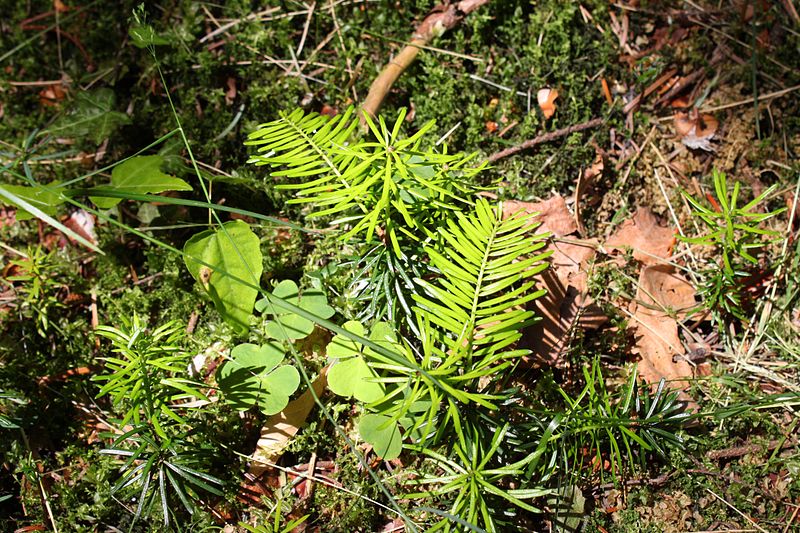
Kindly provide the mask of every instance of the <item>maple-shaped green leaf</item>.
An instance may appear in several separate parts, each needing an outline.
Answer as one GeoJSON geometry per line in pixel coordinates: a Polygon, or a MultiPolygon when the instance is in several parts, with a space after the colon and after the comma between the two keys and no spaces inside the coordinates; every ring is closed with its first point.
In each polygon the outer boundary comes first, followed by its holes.
{"type": "MultiPolygon", "coordinates": [[[[109,187],[121,192],[128,192],[138,194],[149,194],[175,190],[191,190],[191,186],[182,179],[163,173],[160,169],[163,162],[163,157],[159,155],[151,155],[149,156],[135,156],[114,167],[109,187]]],[[[116,198],[92,197],[90,198],[99,208],[108,209],[119,203],[122,199],[116,198]]]]}
{"type": "Polygon", "coordinates": [[[378,456],[385,460],[390,460],[398,457],[402,449],[402,435],[399,430],[398,424],[389,417],[384,415],[376,414],[366,414],[362,416],[358,425],[359,433],[364,440],[373,446],[373,449],[378,456]]]}
{"type": "Polygon", "coordinates": [[[253,344],[241,344],[233,348],[230,360],[225,362],[217,374],[217,382],[228,403],[237,410],[246,411],[256,404],[265,415],[271,415],[279,412],[285,408],[291,395],[299,387],[300,377],[296,367],[281,364],[285,354],[283,348],[277,343],[271,342],[260,346],[253,344]]]}
{"type": "MultiPolygon", "coordinates": [[[[327,347],[327,354],[330,360],[334,363],[328,371],[328,383],[330,390],[341,396],[348,397],[354,397],[363,402],[369,403],[380,399],[386,393],[383,384],[374,381],[378,376],[374,369],[370,367],[364,357],[364,348],[361,344],[351,340],[338,333],[327,347]]],[[[365,328],[360,322],[350,321],[342,325],[345,329],[361,336],[366,336],[365,328]]]]}
{"type": "MultiPolygon", "coordinates": [[[[314,322],[271,304],[265,297],[256,303],[256,310],[273,315],[274,319],[266,324],[265,331],[267,335],[278,340],[296,340],[304,338],[311,334],[314,328],[314,322]]],[[[295,282],[291,280],[283,280],[273,289],[272,294],[297,306],[323,319],[328,319],[334,315],[335,310],[328,305],[326,297],[323,292],[316,289],[307,289],[301,294],[295,282]]]]}
{"type": "Polygon", "coordinates": [[[130,119],[126,114],[115,111],[116,97],[113,91],[107,88],[102,88],[91,91],[80,92],[76,95],[74,106],[71,111],[51,126],[48,130],[52,135],[76,138],[87,137],[97,143],[108,137],[117,127],[130,123],[130,119]]]}
{"type": "MultiPolygon", "coordinates": [[[[4,185],[1,187],[6,191],[37,208],[47,215],[52,215],[56,214],[57,208],[63,201],[61,195],[41,187],[4,185]]],[[[9,204],[17,208],[16,219],[21,221],[33,218],[32,214],[26,211],[9,199],[4,196],[0,196],[0,204],[9,204]]],[[[49,188],[55,187],[56,183],[50,183],[49,188]]]]}
{"type": "Polygon", "coordinates": [[[222,317],[240,333],[246,332],[249,327],[248,321],[252,313],[258,290],[232,278],[234,276],[255,286],[259,285],[263,267],[262,257],[259,239],[246,223],[238,219],[226,223],[219,229],[209,230],[196,234],[184,244],[184,261],[192,276],[199,281],[211,298],[222,317]],[[206,265],[200,263],[191,258],[202,260],[206,265]]]}

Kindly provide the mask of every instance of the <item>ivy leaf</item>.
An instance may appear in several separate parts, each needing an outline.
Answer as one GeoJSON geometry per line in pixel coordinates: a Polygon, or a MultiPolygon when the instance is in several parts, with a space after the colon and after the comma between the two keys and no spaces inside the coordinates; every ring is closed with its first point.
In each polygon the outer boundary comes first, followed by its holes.
{"type": "Polygon", "coordinates": [[[232,278],[234,276],[258,286],[263,269],[263,265],[259,239],[246,223],[240,220],[226,222],[220,230],[209,230],[196,234],[184,244],[184,261],[192,276],[201,283],[225,321],[234,327],[238,333],[245,333],[249,327],[248,320],[252,312],[258,290],[232,278]],[[212,266],[210,268],[190,258],[194,257],[212,266]]]}
{"type": "Polygon", "coordinates": [[[239,411],[246,411],[256,404],[265,415],[277,414],[287,406],[291,394],[295,392],[300,382],[300,375],[295,367],[287,365],[280,365],[285,355],[282,347],[276,343],[271,342],[260,346],[253,344],[240,344],[231,350],[231,359],[222,366],[218,373],[217,380],[227,402],[239,411]]]}
{"type": "MultiPolygon", "coordinates": [[[[374,402],[384,396],[384,386],[380,383],[368,380],[378,378],[377,374],[366,362],[362,353],[362,345],[341,335],[336,335],[326,349],[330,359],[336,362],[331,367],[328,373],[328,382],[330,390],[341,396],[355,398],[366,403],[374,402]]],[[[364,326],[358,321],[349,321],[342,326],[346,329],[361,336],[365,336],[364,326]]]]}
{"type": "MultiPolygon", "coordinates": [[[[160,170],[164,158],[158,154],[149,156],[135,156],[114,167],[111,180],[110,187],[118,191],[139,194],[159,193],[174,190],[191,190],[191,186],[183,180],[164,173],[160,170]]],[[[122,200],[118,198],[91,197],[92,201],[100,208],[107,209],[116,205],[122,200]]]]}
{"type": "MultiPolygon", "coordinates": [[[[40,210],[44,213],[51,216],[55,215],[58,207],[62,202],[61,195],[50,191],[42,187],[3,185],[4,190],[16,196],[40,210]]],[[[0,196],[0,204],[10,204],[17,208],[16,219],[20,221],[33,218],[33,215],[3,196],[0,196]]],[[[55,183],[50,183],[49,188],[55,186],[55,183]]]]}
{"type": "Polygon", "coordinates": [[[359,432],[362,438],[367,442],[372,445],[375,452],[378,456],[385,460],[390,460],[398,457],[402,449],[402,436],[399,430],[397,423],[387,416],[378,414],[365,414],[361,419],[358,426],[359,432]]]}
{"type": "MultiPolygon", "coordinates": [[[[265,329],[267,335],[278,340],[296,340],[304,338],[311,334],[314,328],[313,322],[294,313],[270,305],[268,299],[264,298],[256,302],[256,310],[260,312],[266,311],[274,316],[274,320],[267,323],[265,329]]],[[[272,292],[273,295],[283,299],[321,318],[327,319],[333,316],[335,310],[328,305],[326,297],[323,292],[313,289],[306,290],[300,295],[299,290],[295,282],[291,280],[284,280],[279,283],[272,292]]]]}
{"type": "Polygon", "coordinates": [[[51,134],[76,138],[87,137],[97,143],[108,137],[117,127],[130,123],[130,119],[126,114],[115,111],[116,97],[113,91],[107,88],[102,88],[89,92],[79,92],[75,99],[75,106],[70,113],[58,120],[49,130],[51,134]]]}
{"type": "Polygon", "coordinates": [[[129,35],[131,38],[131,43],[138,48],[142,49],[150,46],[163,45],[167,45],[171,42],[166,38],[156,34],[152,26],[145,24],[137,24],[129,29],[129,35]]]}

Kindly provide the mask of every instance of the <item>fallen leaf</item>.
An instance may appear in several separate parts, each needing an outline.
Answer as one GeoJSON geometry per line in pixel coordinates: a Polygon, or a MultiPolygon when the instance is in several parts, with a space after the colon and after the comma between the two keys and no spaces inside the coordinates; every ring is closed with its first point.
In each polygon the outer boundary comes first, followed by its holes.
{"type": "Polygon", "coordinates": [[[339,114],[339,110],[335,107],[331,106],[327,104],[324,104],[320,110],[320,114],[323,115],[330,117],[334,117],[339,114]]]}
{"type": "MultiPolygon", "coordinates": [[[[548,294],[532,302],[532,308],[542,320],[526,330],[520,342],[522,348],[530,349],[532,353],[528,359],[528,363],[555,364],[561,359],[576,329],[597,329],[608,319],[587,294],[587,263],[595,256],[598,243],[594,240],[569,242],[565,240],[551,240],[547,245],[552,254],[550,260],[551,267],[540,276],[537,289],[546,289],[548,294]]],[[[540,213],[533,219],[541,224],[537,231],[551,232],[557,238],[566,237],[578,231],[575,219],[568,209],[563,197],[556,195],[545,201],[535,202],[507,201],[503,203],[503,214],[506,218],[519,211],[540,213]]]]}
{"type": "Polygon", "coordinates": [[[609,106],[613,106],[613,99],[610,91],[609,86],[605,78],[601,78],[601,82],[603,93],[609,106]]]}
{"type": "Polygon", "coordinates": [[[227,105],[232,105],[237,96],[237,92],[236,81],[234,77],[228,77],[226,83],[227,88],[225,94],[225,100],[227,105]]]}
{"type": "Polygon", "coordinates": [[[539,364],[554,365],[563,358],[566,349],[578,330],[590,330],[597,329],[609,319],[585,292],[572,285],[564,285],[553,270],[549,269],[541,274],[541,283],[536,287],[546,289],[547,293],[533,303],[537,316],[542,318],[524,334],[520,347],[529,349],[533,352],[528,358],[529,363],[535,362],[539,364]]]}
{"type": "Polygon", "coordinates": [[[641,359],[638,366],[639,373],[648,383],[657,384],[662,378],[667,380],[672,388],[685,389],[689,384],[684,380],[693,376],[692,368],[685,358],[674,357],[685,353],[678,334],[678,324],[675,317],[683,315],[696,305],[693,287],[669,265],[645,265],[640,272],[636,301],[633,305],[633,319],[629,325],[636,337],[635,348],[641,359]]]}
{"type": "Polygon", "coordinates": [[[604,170],[604,161],[602,153],[596,147],[596,157],[592,164],[583,171],[579,177],[575,188],[574,199],[575,221],[580,234],[585,233],[582,223],[581,212],[581,201],[588,191],[592,189],[594,182],[598,176],[601,176],[604,170]]]}
{"type": "MultiPolygon", "coordinates": [[[[268,469],[268,464],[278,458],[304,423],[315,404],[314,395],[309,388],[299,397],[291,402],[280,412],[272,416],[263,427],[255,451],[252,455],[253,461],[249,469],[250,473],[258,476],[268,469]]],[[[317,378],[312,383],[313,390],[317,397],[321,396],[327,385],[327,375],[328,367],[324,367],[317,378]]]]}
{"type": "Polygon", "coordinates": [[[556,110],[555,100],[557,99],[559,95],[557,90],[548,88],[544,88],[537,92],[537,98],[538,104],[546,120],[552,117],[556,110]]]}
{"type": "Polygon", "coordinates": [[[606,241],[605,246],[612,249],[617,248],[633,248],[633,258],[645,265],[651,265],[663,263],[662,259],[666,259],[671,256],[673,247],[676,241],[675,235],[672,229],[660,226],[656,217],[648,208],[639,207],[631,220],[626,220],[615,233],[606,241]]]}
{"type": "Polygon", "coordinates": [[[44,106],[57,106],[66,97],[66,93],[60,83],[56,83],[47,86],[39,92],[39,96],[40,104],[44,106]]]}
{"type": "Polygon", "coordinates": [[[696,109],[688,113],[679,112],[674,115],[674,126],[677,133],[681,139],[682,143],[692,149],[700,149],[706,151],[715,151],[710,142],[715,136],[719,125],[717,120],[712,115],[706,114],[699,114],[696,109]]]}
{"type": "Polygon", "coordinates": [[[523,211],[527,213],[538,213],[538,216],[534,217],[534,222],[541,222],[539,232],[550,232],[557,237],[562,237],[570,234],[578,230],[573,216],[567,208],[565,200],[560,195],[555,195],[549,199],[541,202],[525,202],[512,200],[503,202],[503,219],[507,218],[516,212],[523,211]]]}
{"type": "MultiPolygon", "coordinates": [[[[77,209],[71,213],[67,219],[63,221],[64,225],[89,242],[93,244],[97,244],[97,237],[95,231],[95,225],[96,221],[95,216],[82,209],[77,209]]],[[[78,242],[68,236],[70,243],[75,244],[78,242]]]]}

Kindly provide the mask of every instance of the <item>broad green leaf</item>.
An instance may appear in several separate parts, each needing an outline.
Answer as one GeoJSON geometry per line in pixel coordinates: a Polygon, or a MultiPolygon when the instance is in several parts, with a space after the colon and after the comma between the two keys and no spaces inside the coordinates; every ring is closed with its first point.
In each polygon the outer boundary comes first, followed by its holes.
{"type": "Polygon", "coordinates": [[[231,275],[258,286],[263,268],[262,257],[259,240],[246,223],[240,220],[226,222],[220,230],[208,230],[195,235],[184,244],[185,263],[192,276],[202,284],[225,321],[232,325],[240,333],[246,332],[249,326],[248,321],[253,309],[258,290],[233,279],[231,275]],[[211,268],[193,260],[192,256],[211,266],[211,268]]]}
{"type": "Polygon", "coordinates": [[[402,449],[402,436],[399,430],[397,423],[393,422],[390,417],[378,414],[365,414],[361,419],[358,426],[361,437],[367,442],[372,445],[376,454],[383,459],[388,460],[394,459],[398,457],[402,449]]]}
{"type": "MultiPolygon", "coordinates": [[[[368,365],[363,356],[361,345],[341,335],[336,335],[326,349],[330,359],[335,362],[331,367],[328,373],[328,383],[330,390],[341,396],[352,397],[367,403],[380,399],[384,394],[384,388],[382,384],[369,380],[377,378],[376,372],[368,365]]],[[[349,331],[361,336],[366,334],[363,325],[356,321],[349,321],[342,326],[349,331]]]]}
{"type": "MultiPolygon", "coordinates": [[[[56,214],[57,208],[62,202],[61,196],[42,187],[3,185],[4,190],[16,196],[40,210],[44,213],[51,216],[56,214]]],[[[33,215],[14,202],[4,196],[0,196],[0,204],[9,204],[17,208],[16,220],[27,220],[33,218],[33,215]]],[[[50,187],[56,185],[51,182],[50,187]]]]}
{"type": "Polygon", "coordinates": [[[560,533],[577,533],[583,530],[584,523],[586,519],[586,511],[585,506],[586,500],[580,488],[573,485],[563,485],[556,493],[549,496],[546,500],[547,505],[554,510],[553,531],[560,533]]]}
{"type": "Polygon", "coordinates": [[[79,92],[75,99],[75,106],[69,113],[57,121],[48,131],[53,135],[77,138],[87,137],[97,143],[108,137],[117,127],[130,123],[130,119],[126,114],[115,111],[116,97],[113,91],[107,88],[102,88],[89,92],[79,92]]]}
{"type": "Polygon", "coordinates": [[[276,343],[271,342],[264,345],[242,344],[233,348],[230,360],[225,363],[218,372],[217,380],[227,402],[240,411],[244,411],[256,404],[264,414],[271,415],[279,412],[287,406],[290,396],[299,387],[300,377],[296,368],[288,365],[280,365],[285,355],[282,347],[276,343]]]}
{"type": "MultiPolygon", "coordinates": [[[[114,167],[111,180],[110,187],[122,192],[128,192],[136,194],[149,194],[175,190],[191,190],[191,186],[183,180],[161,172],[160,168],[163,162],[163,157],[159,155],[152,155],[148,156],[135,156],[114,167]]],[[[99,208],[108,209],[119,203],[122,199],[116,198],[92,197],[90,198],[99,208]]]]}
{"type": "MultiPolygon", "coordinates": [[[[314,328],[314,322],[288,311],[270,306],[269,301],[264,297],[256,303],[256,309],[260,312],[266,312],[274,316],[274,320],[267,323],[265,331],[268,336],[280,340],[296,340],[304,338],[311,334],[314,328]]],[[[275,287],[272,294],[293,304],[321,318],[327,319],[333,316],[335,310],[327,304],[327,299],[321,291],[314,289],[305,290],[301,295],[295,282],[291,280],[283,280],[275,287]]]]}
{"type": "Polygon", "coordinates": [[[152,26],[144,24],[138,24],[130,28],[128,33],[131,38],[131,43],[135,46],[141,49],[157,45],[166,45],[170,44],[170,41],[164,37],[156,34],[152,26]]]}

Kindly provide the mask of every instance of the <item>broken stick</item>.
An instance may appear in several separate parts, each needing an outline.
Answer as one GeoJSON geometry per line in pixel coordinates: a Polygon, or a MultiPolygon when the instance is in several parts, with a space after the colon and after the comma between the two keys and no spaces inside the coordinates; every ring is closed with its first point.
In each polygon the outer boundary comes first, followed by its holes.
{"type": "Polygon", "coordinates": [[[540,135],[532,139],[527,140],[520,144],[497,152],[489,156],[487,162],[491,163],[543,143],[549,142],[572,133],[577,132],[596,127],[602,124],[604,120],[603,118],[596,118],[586,122],[564,128],[540,135]]]}
{"type": "Polygon", "coordinates": [[[375,117],[384,99],[395,82],[400,76],[413,62],[421,49],[428,45],[432,40],[454,27],[470,13],[491,0],[462,0],[454,3],[446,2],[436,7],[417,27],[410,41],[383,69],[371,85],[367,96],[362,106],[362,110],[371,117],[375,117]]]}

